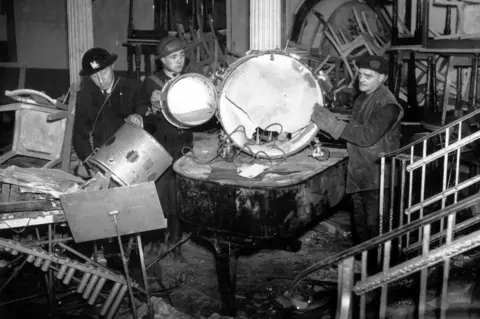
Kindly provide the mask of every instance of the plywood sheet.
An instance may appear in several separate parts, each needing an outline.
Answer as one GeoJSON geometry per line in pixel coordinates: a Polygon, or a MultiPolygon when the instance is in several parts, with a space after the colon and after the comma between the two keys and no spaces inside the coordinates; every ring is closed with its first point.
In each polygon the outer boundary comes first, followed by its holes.
{"type": "Polygon", "coordinates": [[[109,213],[113,211],[118,211],[117,218],[121,235],[133,234],[158,229],[162,229],[167,227],[167,221],[164,217],[155,186],[153,182],[146,183],[97,191],[74,193],[60,196],[60,198],[64,212],[74,239],[77,242],[82,242],[117,236],[113,217],[109,213]]]}

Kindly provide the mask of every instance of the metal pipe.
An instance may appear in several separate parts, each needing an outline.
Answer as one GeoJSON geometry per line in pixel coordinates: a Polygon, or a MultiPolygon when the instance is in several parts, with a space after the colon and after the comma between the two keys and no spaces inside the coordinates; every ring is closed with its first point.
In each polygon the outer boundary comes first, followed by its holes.
{"type": "MultiPolygon", "coordinates": [[[[384,284],[381,288],[380,305],[380,318],[386,318],[387,299],[388,289],[388,284],[384,284]]],[[[383,269],[383,273],[388,272],[390,265],[390,264],[391,240],[384,243],[384,252],[383,269]]]]}
{"type": "MultiPolygon", "coordinates": [[[[457,149],[456,166],[457,168],[455,172],[455,186],[458,186],[459,184],[459,169],[460,165],[461,149],[459,148],[457,149]]],[[[458,136],[457,140],[460,141],[462,138],[462,130],[463,122],[459,122],[458,127],[459,127],[458,132],[458,136]]],[[[454,202],[455,204],[458,200],[458,193],[457,191],[454,195],[454,202]]]]}
{"type": "MultiPolygon", "coordinates": [[[[413,173],[411,170],[409,173],[409,182],[408,207],[410,207],[412,206],[413,188],[413,173]]],[[[410,156],[410,163],[413,163],[414,159],[414,146],[411,147],[410,156]]],[[[410,238],[411,234],[408,232],[406,235],[406,244],[407,246],[410,245],[410,238]]],[[[411,216],[409,213],[407,216],[407,224],[410,224],[411,222],[411,216]]]]}
{"type": "Polygon", "coordinates": [[[61,265],[58,271],[56,276],[57,278],[57,279],[61,280],[65,274],[68,268],[69,267],[65,264],[64,264],[62,265],[61,265]]]}
{"type": "MultiPolygon", "coordinates": [[[[133,316],[134,319],[137,319],[138,317],[136,310],[135,299],[133,293],[131,277],[130,278],[127,262],[125,257],[125,253],[123,249],[122,241],[121,240],[121,236],[118,224],[117,217],[118,211],[113,211],[109,213],[109,214],[113,219],[116,231],[118,244],[122,259],[123,266],[125,273],[126,280],[129,294],[130,295],[131,305],[133,316]]],[[[112,308],[109,313],[110,314],[112,308]]]]}
{"type": "MultiPolygon", "coordinates": [[[[425,190],[425,186],[426,168],[424,164],[421,169],[421,181],[420,198],[420,202],[424,202],[425,190]]],[[[422,159],[426,158],[427,148],[427,140],[423,141],[422,159]]],[[[423,218],[423,206],[419,211],[420,218],[423,218]]],[[[420,239],[422,238],[422,233],[420,227],[418,230],[418,234],[420,239]]]]}
{"type": "Polygon", "coordinates": [[[37,256],[33,264],[33,265],[37,267],[41,267],[40,266],[43,262],[44,259],[42,257],[38,256],[38,258],[37,256]]]}
{"type": "MultiPolygon", "coordinates": [[[[68,242],[73,240],[73,238],[71,237],[66,237],[68,238],[64,238],[52,239],[51,242],[53,243],[68,242]]],[[[30,246],[40,246],[48,244],[50,242],[47,240],[45,241],[37,241],[30,243],[27,244],[30,246]]]]}
{"type": "MultiPolygon", "coordinates": [[[[444,159],[442,185],[442,192],[444,192],[447,188],[448,165],[448,158],[449,154],[445,154],[444,159]]],[[[445,132],[445,147],[449,147],[448,146],[450,142],[450,128],[448,128],[445,132]]],[[[445,207],[446,203],[446,197],[443,197],[441,202],[441,206],[442,210],[445,207]]],[[[444,231],[444,219],[440,219],[440,231],[444,231]]]]}
{"type": "Polygon", "coordinates": [[[396,167],[396,162],[394,157],[392,159],[391,157],[391,162],[390,183],[390,187],[389,216],[389,231],[392,231],[393,227],[393,218],[395,198],[395,187],[396,167]]]}
{"type": "MultiPolygon", "coordinates": [[[[418,306],[418,318],[424,318],[426,309],[426,294],[427,288],[428,272],[428,268],[422,268],[420,271],[420,292],[418,306]]],[[[422,253],[422,257],[427,258],[429,257],[430,247],[429,249],[431,224],[428,224],[423,227],[423,238],[422,253]]]]}
{"type": "Polygon", "coordinates": [[[28,255],[28,257],[26,259],[27,262],[32,263],[35,259],[35,255],[28,255]]]}
{"type": "Polygon", "coordinates": [[[424,136],[411,143],[392,152],[387,153],[383,153],[378,156],[381,156],[390,157],[398,155],[403,153],[409,150],[416,145],[417,145],[426,140],[436,136],[440,133],[445,131],[446,129],[454,126],[479,114],[480,114],[480,108],[478,108],[463,117],[451,122],[448,124],[424,136]]]}
{"type": "Polygon", "coordinates": [[[411,171],[416,169],[437,159],[448,153],[457,149],[463,147],[472,142],[480,138],[480,131],[478,131],[454,143],[431,154],[412,164],[407,167],[407,171],[411,171]]]}
{"type": "Polygon", "coordinates": [[[423,207],[425,207],[439,200],[447,197],[453,194],[457,194],[460,191],[480,181],[480,175],[471,178],[451,188],[450,188],[443,192],[441,192],[436,195],[432,196],[425,200],[405,210],[405,214],[409,215],[414,212],[419,210],[423,207]]]}
{"type": "Polygon", "coordinates": [[[102,277],[99,278],[98,282],[89,298],[88,303],[89,305],[93,305],[98,297],[103,287],[106,282],[106,278],[102,277]]]}
{"type": "Polygon", "coordinates": [[[88,299],[100,276],[94,275],[90,278],[90,280],[87,285],[84,291],[82,296],[84,299],[88,299]]]}
{"type": "MultiPolygon", "coordinates": [[[[112,319],[114,316],[123,300],[128,289],[128,285],[123,285],[120,290],[106,317],[106,319],[112,319]]],[[[136,314],[136,309],[133,307],[132,307],[135,314],[136,314]]]]}
{"type": "Polygon", "coordinates": [[[148,282],[148,278],[146,270],[144,257],[143,248],[141,237],[140,235],[137,235],[137,243],[140,261],[142,273],[142,275],[144,283],[144,288],[147,294],[147,304],[150,304],[150,291],[148,282]]]}
{"type": "Polygon", "coordinates": [[[103,265],[82,254],[66,245],[60,242],[59,241],[58,245],[63,248],[76,255],[81,258],[89,264],[91,264],[95,266],[108,271],[110,272],[112,271],[103,265]]]}
{"type": "Polygon", "coordinates": [[[76,270],[76,269],[72,267],[73,268],[68,269],[67,274],[65,276],[63,280],[63,284],[68,285],[70,282],[76,270]]]}
{"type": "Polygon", "coordinates": [[[91,273],[87,272],[86,271],[83,275],[79,285],[77,288],[77,292],[80,293],[82,293],[85,288],[86,285],[91,276],[91,273]]]}
{"type": "Polygon", "coordinates": [[[306,268],[297,275],[289,288],[291,292],[296,286],[305,276],[326,266],[341,261],[349,256],[353,256],[360,251],[368,250],[376,247],[381,244],[424,226],[436,221],[460,210],[467,208],[480,201],[480,194],[475,194],[443,209],[434,214],[427,215],[423,219],[417,220],[409,224],[407,224],[384,235],[373,238],[356,246],[346,249],[339,253],[329,257],[325,258],[318,262],[306,268]]]}
{"type": "MultiPolygon", "coordinates": [[[[369,251],[366,250],[362,251],[361,266],[361,281],[366,280],[367,276],[367,262],[368,252],[369,251]]],[[[360,295],[360,319],[365,319],[366,317],[366,298],[365,294],[361,294],[363,295],[360,295]]]]}
{"type": "Polygon", "coordinates": [[[51,263],[52,263],[51,260],[46,259],[43,263],[42,267],[41,265],[41,270],[45,272],[49,270],[51,263]]]}
{"type": "Polygon", "coordinates": [[[385,157],[381,157],[380,168],[380,188],[379,209],[379,217],[378,215],[379,221],[379,235],[383,235],[383,224],[384,202],[385,190],[384,192],[385,186],[385,157]]]}
{"type": "Polygon", "coordinates": [[[107,313],[119,290],[122,285],[121,283],[117,282],[116,282],[112,288],[112,289],[105,302],[101,309],[100,314],[101,316],[105,316],[107,313]]]}
{"type": "MultiPolygon", "coordinates": [[[[399,214],[399,223],[398,227],[399,227],[403,226],[403,222],[404,206],[405,196],[406,172],[405,167],[406,169],[406,162],[405,160],[401,160],[401,174],[400,189],[400,193],[399,214]]],[[[403,236],[399,236],[399,246],[401,250],[403,246],[403,236]]]]}
{"type": "MultiPolygon", "coordinates": [[[[456,226],[454,230],[454,233],[469,227],[476,224],[480,222],[480,215],[478,215],[458,224],[456,226]]],[[[422,244],[423,243],[419,242],[416,243],[404,248],[404,253],[408,253],[416,249],[420,248],[422,244]]],[[[443,231],[437,233],[430,238],[430,243],[432,243],[442,237],[444,237],[447,235],[447,231],[443,231]]]]}
{"type": "Polygon", "coordinates": [[[381,285],[399,280],[408,276],[419,269],[426,269],[443,261],[447,258],[451,258],[477,247],[480,246],[480,230],[461,237],[453,241],[451,245],[445,246],[431,250],[427,256],[419,256],[391,268],[389,272],[385,273],[382,272],[369,277],[366,281],[358,282],[353,289],[356,294],[363,294],[377,288],[381,285]]]}

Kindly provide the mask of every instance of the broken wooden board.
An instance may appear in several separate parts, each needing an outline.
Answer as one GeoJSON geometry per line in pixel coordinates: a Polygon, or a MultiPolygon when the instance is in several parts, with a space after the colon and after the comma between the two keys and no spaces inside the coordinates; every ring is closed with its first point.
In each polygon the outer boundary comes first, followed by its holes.
{"type": "Polygon", "coordinates": [[[110,213],[118,210],[117,219],[119,230],[121,235],[133,234],[153,230],[167,228],[167,221],[163,213],[155,186],[153,182],[134,185],[90,192],[83,192],[61,195],[60,200],[71,231],[75,242],[81,242],[113,237],[117,235],[114,220],[110,213]]]}

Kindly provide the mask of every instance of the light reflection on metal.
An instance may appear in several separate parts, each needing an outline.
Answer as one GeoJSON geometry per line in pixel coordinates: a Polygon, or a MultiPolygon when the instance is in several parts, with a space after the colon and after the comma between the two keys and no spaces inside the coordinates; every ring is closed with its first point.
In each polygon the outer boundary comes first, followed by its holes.
{"type": "Polygon", "coordinates": [[[354,287],[353,290],[356,294],[363,294],[379,287],[382,285],[404,278],[409,275],[422,269],[426,269],[439,263],[447,259],[463,253],[480,246],[480,231],[477,231],[459,238],[454,241],[449,245],[438,248],[430,251],[428,255],[416,257],[393,267],[387,272],[374,275],[363,281],[358,282],[354,287]]]}
{"type": "Polygon", "coordinates": [[[436,202],[441,199],[443,199],[451,195],[456,194],[460,191],[480,181],[480,175],[471,178],[457,185],[435,195],[430,197],[422,202],[414,205],[409,208],[405,209],[405,214],[410,214],[430,205],[436,202]]]}
{"type": "Polygon", "coordinates": [[[412,171],[429,163],[439,158],[444,155],[456,150],[459,148],[463,147],[472,142],[480,138],[480,131],[478,131],[458,141],[427,156],[418,161],[411,164],[407,167],[407,171],[412,171]]]}

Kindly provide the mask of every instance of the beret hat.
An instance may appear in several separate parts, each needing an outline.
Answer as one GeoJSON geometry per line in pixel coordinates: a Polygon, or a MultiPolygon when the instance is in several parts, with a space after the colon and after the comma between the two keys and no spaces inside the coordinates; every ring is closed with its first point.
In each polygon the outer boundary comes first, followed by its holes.
{"type": "Polygon", "coordinates": [[[356,65],[358,68],[369,69],[377,72],[381,74],[387,74],[388,72],[388,62],[384,58],[380,56],[366,55],[367,56],[363,56],[356,60],[356,65]]]}

